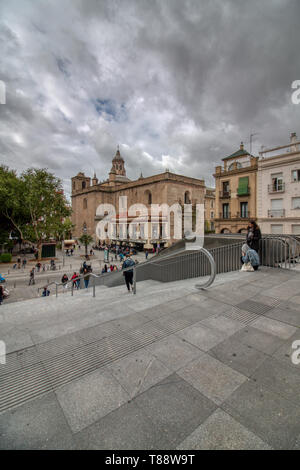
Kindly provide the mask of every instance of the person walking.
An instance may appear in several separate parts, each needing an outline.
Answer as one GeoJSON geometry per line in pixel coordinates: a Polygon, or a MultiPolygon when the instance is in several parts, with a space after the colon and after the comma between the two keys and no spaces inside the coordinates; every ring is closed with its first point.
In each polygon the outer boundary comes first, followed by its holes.
{"type": "Polygon", "coordinates": [[[149,253],[148,250],[145,251],[145,255],[146,261],[148,258],[149,253]]]}
{"type": "Polygon", "coordinates": [[[35,283],[35,275],[34,268],[32,268],[30,272],[30,277],[28,286],[29,285],[30,287],[31,283],[33,286],[35,283]]]}
{"type": "Polygon", "coordinates": [[[67,288],[68,276],[65,274],[64,274],[61,279],[61,281],[64,287],[67,288]]]}
{"type": "Polygon", "coordinates": [[[259,248],[261,236],[261,232],[258,226],[254,220],[251,220],[247,230],[246,243],[248,247],[254,250],[258,253],[259,252],[259,248]]]}
{"type": "Polygon", "coordinates": [[[90,274],[90,272],[86,267],[84,270],[84,280],[85,288],[88,288],[90,276],[89,272],[90,274]]]}
{"type": "Polygon", "coordinates": [[[73,288],[77,288],[78,289],[77,281],[76,277],[77,279],[78,276],[76,272],[74,272],[71,278],[73,281],[73,288]]]}
{"type": "MultiPolygon", "coordinates": [[[[125,278],[126,287],[127,285],[128,292],[130,292],[130,284],[133,292],[133,269],[128,269],[126,272],[125,270],[123,274],[125,278]]],[[[130,254],[127,254],[126,257],[125,261],[123,263],[122,268],[123,270],[130,267],[135,265],[134,261],[131,259],[130,254]]]]}

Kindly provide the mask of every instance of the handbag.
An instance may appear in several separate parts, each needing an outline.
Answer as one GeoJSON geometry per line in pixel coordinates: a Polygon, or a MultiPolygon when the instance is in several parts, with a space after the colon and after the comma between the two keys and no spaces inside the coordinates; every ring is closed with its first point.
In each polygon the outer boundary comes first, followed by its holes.
{"type": "Polygon", "coordinates": [[[246,262],[248,263],[244,263],[241,269],[241,271],[251,272],[255,270],[254,269],[250,262],[246,262]]]}

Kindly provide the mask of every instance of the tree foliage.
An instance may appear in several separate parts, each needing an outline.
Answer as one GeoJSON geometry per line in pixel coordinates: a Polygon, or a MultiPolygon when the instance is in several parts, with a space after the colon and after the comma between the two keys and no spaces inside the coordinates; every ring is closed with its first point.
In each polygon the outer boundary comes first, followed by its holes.
{"type": "MultiPolygon", "coordinates": [[[[57,239],[64,230],[66,220],[71,215],[71,210],[66,201],[62,188],[61,181],[45,169],[38,169],[30,168],[24,172],[18,177],[14,171],[4,166],[0,166],[0,216],[5,218],[9,223],[11,229],[15,229],[18,233],[21,240],[27,240],[39,245],[42,241],[52,239],[57,239]]],[[[70,224],[68,221],[67,225],[70,229],[70,224]]]]}

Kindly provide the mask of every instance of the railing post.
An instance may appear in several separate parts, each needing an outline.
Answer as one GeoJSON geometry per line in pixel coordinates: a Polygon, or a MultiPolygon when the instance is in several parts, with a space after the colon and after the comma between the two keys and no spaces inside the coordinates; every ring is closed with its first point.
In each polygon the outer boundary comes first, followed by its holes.
{"type": "Polygon", "coordinates": [[[74,284],[74,282],[72,282],[71,291],[71,296],[73,296],[74,284]]]}
{"type": "Polygon", "coordinates": [[[56,283],[56,297],[58,297],[58,286],[56,283]]]}
{"type": "Polygon", "coordinates": [[[95,297],[95,277],[94,276],[92,277],[93,281],[93,297],[95,297]]]}
{"type": "Polygon", "coordinates": [[[133,294],[136,294],[136,268],[134,265],[133,274],[133,294]]]}

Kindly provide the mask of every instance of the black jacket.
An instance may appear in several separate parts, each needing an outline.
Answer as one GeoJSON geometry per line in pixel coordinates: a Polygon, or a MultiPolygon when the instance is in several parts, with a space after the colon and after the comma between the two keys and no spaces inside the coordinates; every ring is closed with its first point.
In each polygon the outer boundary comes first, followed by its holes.
{"type": "Polygon", "coordinates": [[[247,236],[246,240],[247,244],[250,248],[255,250],[257,253],[259,250],[259,242],[261,238],[261,232],[259,228],[257,226],[257,228],[253,230],[250,228],[248,228],[247,236]]]}

